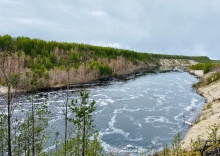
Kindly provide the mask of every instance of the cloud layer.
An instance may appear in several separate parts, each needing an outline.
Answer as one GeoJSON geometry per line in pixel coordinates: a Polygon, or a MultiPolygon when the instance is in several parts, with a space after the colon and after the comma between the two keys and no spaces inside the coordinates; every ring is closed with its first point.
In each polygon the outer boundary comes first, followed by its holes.
{"type": "Polygon", "coordinates": [[[33,38],[40,38],[46,40],[52,40],[85,43],[129,49],[142,52],[148,52],[174,54],[187,55],[206,55],[214,59],[220,59],[220,46],[219,42],[220,32],[220,0],[186,0],[182,1],[172,0],[107,0],[73,0],[67,0],[63,1],[55,0],[49,0],[45,1],[41,0],[0,0],[0,35],[9,34],[13,36],[27,36],[33,38]]]}

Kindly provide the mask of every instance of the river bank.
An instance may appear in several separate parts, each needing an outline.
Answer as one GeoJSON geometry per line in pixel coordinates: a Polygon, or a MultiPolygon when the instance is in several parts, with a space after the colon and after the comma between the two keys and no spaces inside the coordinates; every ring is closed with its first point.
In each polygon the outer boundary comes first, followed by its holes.
{"type": "Polygon", "coordinates": [[[0,84],[0,93],[2,94],[6,94],[8,90],[7,87],[1,86],[0,84]]]}
{"type": "MultiPolygon", "coordinates": [[[[212,126],[216,124],[218,126],[220,126],[220,80],[217,81],[212,83],[206,86],[199,87],[198,90],[199,93],[206,98],[206,102],[203,107],[203,109],[197,120],[190,129],[184,138],[181,143],[181,147],[185,150],[191,150],[192,146],[192,143],[197,141],[200,140],[203,145],[204,141],[210,139],[209,134],[211,131],[212,126]]],[[[191,73],[196,75],[202,79],[206,77],[210,74],[204,74],[200,72],[202,71],[190,71],[191,73]]],[[[218,129],[217,134],[218,137],[220,134],[220,129],[218,129]]]]}
{"type": "MultiPolygon", "coordinates": [[[[167,96],[163,96],[164,92],[166,92],[166,94],[170,93],[172,97],[176,94],[171,94],[172,93],[176,92],[169,87],[172,86],[186,86],[186,84],[185,83],[181,85],[180,84],[186,81],[183,81],[179,79],[182,78],[185,80],[187,75],[189,76],[190,80],[189,82],[191,82],[191,78],[195,80],[193,82],[196,82],[196,79],[192,76],[191,76],[187,73],[184,72],[182,76],[176,77],[176,80],[178,80],[178,82],[174,83],[174,77],[169,77],[161,78],[161,74],[156,74],[154,75],[158,75],[157,79],[153,78],[154,82],[156,86],[161,86],[161,84],[157,84],[162,80],[166,80],[166,87],[165,85],[162,91],[161,89],[161,94],[158,95],[158,90],[155,90],[155,86],[154,87],[153,85],[152,90],[143,90],[145,89],[149,89],[149,87],[144,87],[143,89],[139,89],[133,93],[134,88],[137,88],[138,83],[136,82],[130,87],[132,92],[126,96],[125,97],[125,93],[128,91],[128,87],[127,87],[122,90],[121,89],[123,88],[115,88],[114,92],[118,92],[117,95],[122,95],[122,99],[126,101],[128,98],[129,100],[128,104],[133,103],[129,101],[132,100],[138,97],[140,98],[145,97],[149,97],[149,94],[152,93],[152,97],[156,96],[160,99],[156,101],[159,103],[155,106],[161,106],[164,110],[168,110],[173,107],[170,107],[166,108],[166,106],[162,106],[162,104],[167,104],[165,103],[171,100],[168,98],[164,98],[167,96]],[[143,91],[141,92],[139,94],[139,91],[143,91]],[[126,92],[121,92],[124,91],[126,92]],[[138,93],[137,95],[135,94],[138,93]]],[[[156,123],[160,125],[165,124],[170,121],[173,117],[170,119],[163,118],[162,116],[157,117],[158,115],[159,114],[149,117],[149,113],[153,111],[151,110],[147,112],[143,113],[146,115],[145,119],[143,123],[139,121],[137,122],[135,127],[142,128],[142,127],[146,121],[149,125],[146,126],[144,131],[151,126],[152,122],[156,123]]],[[[116,109],[112,112],[113,114],[111,120],[104,123],[110,123],[110,128],[114,130],[118,130],[114,127],[112,127],[112,125],[114,126],[116,114],[118,116],[122,114],[121,111],[129,112],[130,111],[139,111],[139,109],[133,108],[131,109],[125,108],[123,104],[121,107],[116,109]]],[[[103,98],[103,94],[101,97],[99,93],[95,94],[98,98],[97,97],[97,102],[100,102],[104,110],[108,104],[109,103],[115,103],[118,98],[114,97],[110,98],[109,99],[110,95],[106,95],[107,99],[102,99],[101,102],[99,98],[103,98]]],[[[175,104],[180,98],[186,103],[187,107],[190,101],[187,102],[187,99],[183,99],[181,95],[179,95],[177,99],[173,100],[175,104]]],[[[154,141],[159,143],[164,140],[159,140],[164,137],[158,137],[159,133],[155,135],[155,139],[154,141]]],[[[180,93],[191,91],[191,84],[189,84],[189,91],[181,90],[183,88],[176,89],[176,91],[180,91],[180,93]]],[[[179,106],[176,108],[180,109],[180,113],[186,107],[183,107],[179,106]]],[[[139,81],[140,86],[143,86],[143,82],[148,82],[150,81],[146,81],[140,80],[142,81],[139,81]]],[[[204,98],[201,103],[200,107],[201,109],[204,100],[204,98]]],[[[178,116],[179,113],[177,113],[175,120],[179,119],[178,118],[177,114],[178,116]]],[[[126,130],[130,130],[131,128],[130,127],[125,129],[125,132],[127,131],[126,130]]],[[[124,76],[125,79],[130,76],[133,76],[131,75],[124,76]]],[[[103,134],[108,133],[108,128],[106,128],[106,132],[103,134]]],[[[182,120],[182,117],[180,115],[179,120],[183,121],[182,120]]],[[[120,101],[117,105],[117,106],[122,103],[121,100],[120,101]]],[[[145,101],[144,99],[144,105],[142,106],[146,107],[145,101]]],[[[147,137],[142,140],[149,140],[147,137]]],[[[195,97],[199,95],[195,93],[195,97]]],[[[155,102],[152,102],[153,105],[155,105],[155,102]]],[[[89,82],[85,84],[89,85],[89,82]]],[[[76,85],[80,87],[80,84],[76,85]]],[[[163,128],[162,132],[163,130],[164,132],[164,126],[163,128]]],[[[100,91],[103,93],[103,90],[100,91]]],[[[107,83],[108,79],[106,79],[107,83]]],[[[165,112],[167,111],[163,111],[161,112],[165,112]]],[[[126,133],[122,133],[122,134],[126,134],[126,133]]],[[[133,121],[132,117],[131,120],[133,121]]],[[[170,128],[169,130],[166,131],[170,131],[170,128]]],[[[143,107],[139,107],[142,108],[141,111],[143,107]]],[[[146,110],[148,110],[147,107],[146,110]]],[[[100,119],[102,119],[101,116],[100,119]]],[[[165,71],[167,70],[166,68],[165,71]]]]}
{"type": "MultiPolygon", "coordinates": [[[[98,75],[97,72],[92,71],[88,72],[77,72],[74,70],[70,70],[68,74],[68,72],[64,71],[54,72],[50,71],[49,74],[49,78],[48,80],[44,80],[44,78],[38,78],[37,81],[38,87],[39,85],[38,91],[54,90],[65,89],[69,83],[71,88],[75,87],[90,83],[104,79],[110,79],[116,77],[123,77],[127,75],[142,71],[146,71],[154,69],[159,68],[162,70],[172,70],[176,67],[186,67],[197,63],[199,63],[194,60],[182,59],[160,59],[158,64],[154,63],[143,63],[143,62],[136,65],[132,64],[132,62],[126,61],[125,60],[121,63],[117,63],[117,61],[120,62],[120,60],[118,60],[114,63],[110,63],[109,67],[110,66],[113,74],[110,77],[109,75],[103,76],[98,75]],[[67,79],[69,73],[69,82],[68,83],[67,79]]],[[[0,94],[6,94],[7,92],[7,87],[3,86],[2,87],[0,83],[0,94]]],[[[17,88],[19,89],[15,91],[22,92],[28,92],[28,90],[23,87],[21,88],[17,88]]],[[[19,84],[21,85],[19,86],[28,86],[28,84],[24,85],[19,84]]],[[[27,80],[23,81],[21,81],[26,83],[27,80]]]]}
{"type": "MultiPolygon", "coordinates": [[[[114,79],[123,80],[123,79],[127,79],[132,76],[136,74],[136,73],[153,72],[157,70],[157,69],[160,70],[158,66],[155,66],[151,65],[153,66],[143,67],[142,67],[128,71],[124,71],[124,74],[120,74],[111,76],[101,77],[102,78],[98,77],[98,78],[85,81],[79,81],[78,83],[74,83],[70,84],[69,88],[72,89],[70,88],[78,89],[82,89],[91,85],[95,86],[93,85],[100,86],[104,84],[103,82],[108,82],[114,79]],[[101,82],[103,83],[100,83],[101,82]]],[[[65,90],[67,87],[67,85],[65,84],[60,84],[58,85],[54,85],[49,87],[41,88],[38,89],[38,92],[47,91],[65,90]]],[[[5,86],[1,86],[0,84],[0,94],[4,95],[5,94],[8,92],[8,88],[5,86]]],[[[28,93],[31,91],[25,90],[15,90],[17,91],[15,92],[24,93],[28,93]]],[[[16,91],[13,89],[12,88],[12,92],[16,91]]],[[[168,69],[171,70],[172,70],[172,68],[168,69]]]]}

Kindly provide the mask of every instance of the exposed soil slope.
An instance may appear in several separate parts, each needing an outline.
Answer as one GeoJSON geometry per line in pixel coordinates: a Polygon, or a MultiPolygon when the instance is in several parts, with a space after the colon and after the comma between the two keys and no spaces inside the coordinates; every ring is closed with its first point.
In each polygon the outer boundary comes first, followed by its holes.
{"type": "MultiPolygon", "coordinates": [[[[220,126],[220,80],[217,81],[212,83],[206,86],[205,86],[198,88],[199,93],[200,93],[207,99],[203,109],[200,115],[198,120],[190,129],[181,143],[182,148],[186,150],[191,150],[192,141],[193,142],[194,142],[198,140],[199,137],[202,142],[209,139],[210,127],[211,127],[215,124],[219,126],[220,126]]],[[[201,71],[193,71],[194,74],[198,74],[198,76],[201,76],[201,71]]],[[[217,134],[218,135],[220,135],[220,129],[218,129],[217,134]]],[[[202,76],[205,77],[207,77],[207,75],[202,76]]]]}

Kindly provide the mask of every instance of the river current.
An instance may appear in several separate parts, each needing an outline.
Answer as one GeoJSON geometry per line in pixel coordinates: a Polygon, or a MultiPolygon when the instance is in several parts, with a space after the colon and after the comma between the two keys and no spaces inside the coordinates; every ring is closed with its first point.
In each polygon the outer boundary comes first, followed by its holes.
{"type": "MultiPolygon", "coordinates": [[[[137,73],[118,78],[114,78],[110,80],[105,80],[97,81],[84,85],[90,93],[90,99],[95,99],[97,108],[94,114],[94,120],[96,128],[99,132],[101,141],[105,151],[110,152],[128,152],[133,151],[137,152],[152,147],[157,150],[165,146],[165,144],[171,144],[173,137],[179,132],[183,138],[190,127],[188,123],[194,122],[196,118],[201,111],[205,99],[201,96],[192,88],[192,84],[197,82],[198,79],[186,72],[182,71],[156,72],[151,72],[137,73]]],[[[40,100],[48,99],[48,105],[52,110],[53,116],[50,124],[52,131],[51,137],[54,137],[55,131],[60,131],[60,139],[63,139],[64,125],[64,117],[63,113],[66,90],[56,90],[58,91],[46,92],[42,92],[39,94],[40,100]]],[[[71,98],[77,98],[78,94],[74,91],[80,90],[80,85],[70,88],[71,98]]],[[[49,146],[52,146],[53,139],[50,140],[49,146]]]]}

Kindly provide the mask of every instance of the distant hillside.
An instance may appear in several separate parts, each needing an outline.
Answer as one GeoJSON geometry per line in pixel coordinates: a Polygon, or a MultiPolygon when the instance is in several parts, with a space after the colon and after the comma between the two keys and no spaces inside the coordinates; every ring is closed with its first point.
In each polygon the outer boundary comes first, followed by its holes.
{"type": "MultiPolygon", "coordinates": [[[[115,75],[121,75],[130,73],[140,69],[146,69],[150,67],[160,66],[160,59],[174,59],[193,60],[199,62],[210,62],[210,58],[203,56],[190,56],[168,55],[135,52],[128,50],[118,49],[107,47],[95,46],[84,44],[71,43],[51,41],[47,42],[39,39],[31,39],[27,37],[18,37],[14,38],[9,35],[0,36],[0,53],[1,69],[8,69],[4,71],[12,73],[18,82],[18,87],[21,89],[27,89],[34,85],[38,88],[56,87],[85,82],[115,75]]],[[[0,73],[0,83],[4,86],[4,75],[1,70],[0,73]]]]}

